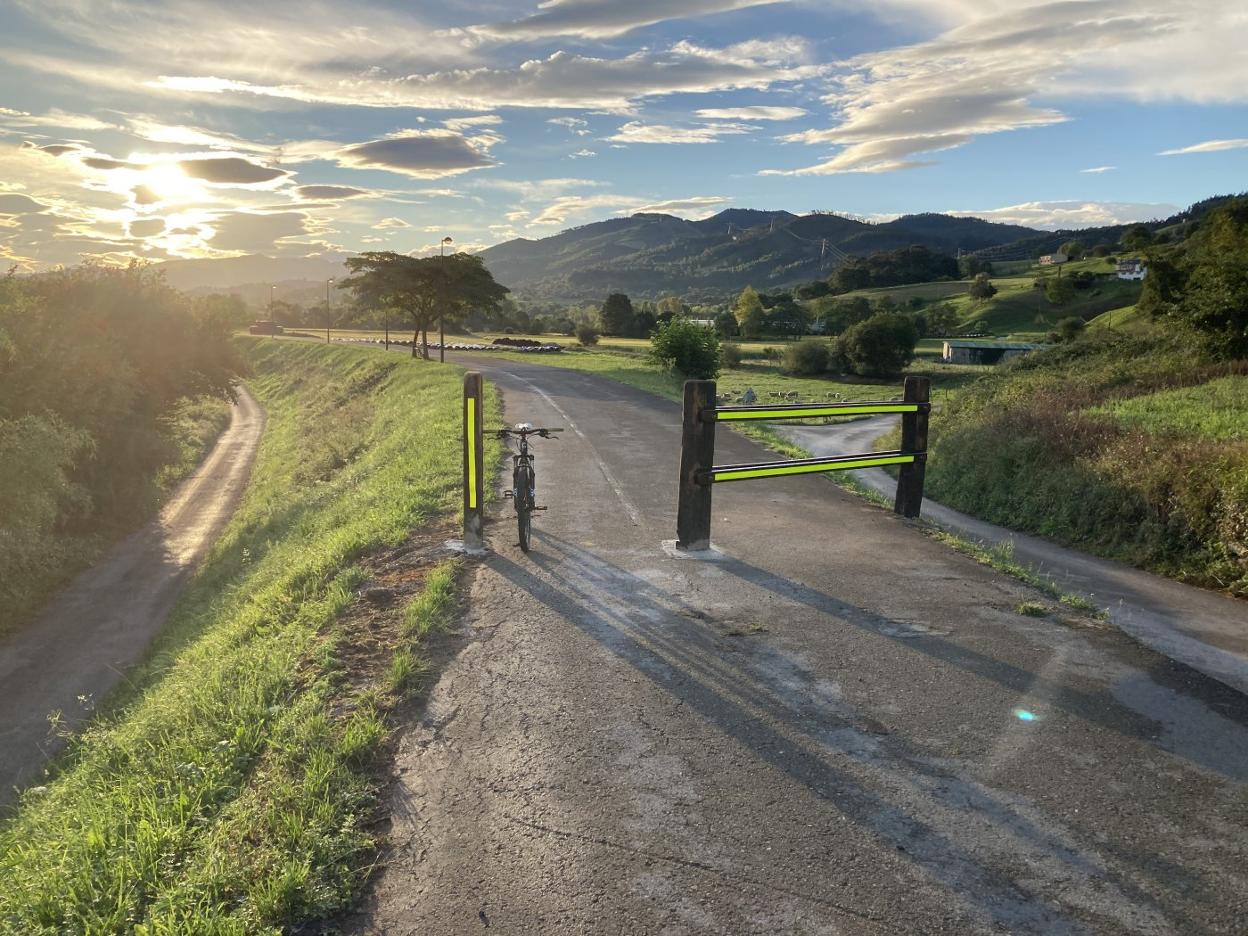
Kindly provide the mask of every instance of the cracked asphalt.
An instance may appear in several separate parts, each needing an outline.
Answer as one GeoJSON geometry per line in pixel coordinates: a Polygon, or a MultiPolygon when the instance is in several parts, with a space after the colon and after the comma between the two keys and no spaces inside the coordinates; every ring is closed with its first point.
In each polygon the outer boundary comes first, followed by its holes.
{"type": "MultiPolygon", "coordinates": [[[[455,654],[440,672],[421,717],[403,732],[390,789],[390,844],[362,912],[343,924],[351,932],[395,934],[534,933],[545,934],[1244,933],[1248,925],[1248,700],[1237,692],[1139,645],[1116,630],[1052,605],[1043,619],[1015,611],[1038,594],[938,544],[913,527],[815,477],[719,485],[714,492],[714,562],[674,557],[661,546],[673,537],[679,406],[591,375],[520,362],[461,358],[503,389],[507,420],[568,427],[560,442],[537,442],[538,500],[551,508],[535,518],[533,552],[519,552],[509,503],[497,505],[486,535],[493,553],[474,565],[455,654]]],[[[723,432],[718,462],[774,457],[739,436],[723,432]]]]}

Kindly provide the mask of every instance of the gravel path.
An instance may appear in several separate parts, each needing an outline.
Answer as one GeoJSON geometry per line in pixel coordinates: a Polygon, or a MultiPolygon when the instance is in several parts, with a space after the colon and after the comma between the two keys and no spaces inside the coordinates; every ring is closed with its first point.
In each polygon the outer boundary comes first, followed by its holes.
{"type": "Polygon", "coordinates": [[[0,642],[0,803],[38,776],[43,766],[63,745],[49,734],[48,714],[59,711],[70,728],[86,719],[91,705],[112,690],[161,630],[193,567],[203,558],[234,511],[246,485],[264,426],[263,409],[243,387],[230,424],[196,472],[181,484],[158,518],[114,547],[108,555],[55,597],[34,622],[0,642]]]}

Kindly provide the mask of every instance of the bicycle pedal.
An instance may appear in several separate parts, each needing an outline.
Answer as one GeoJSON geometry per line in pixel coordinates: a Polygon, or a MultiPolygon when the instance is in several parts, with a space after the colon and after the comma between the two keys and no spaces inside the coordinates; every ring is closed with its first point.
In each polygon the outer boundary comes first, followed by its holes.
{"type": "Polygon", "coordinates": [[[538,511],[544,511],[548,510],[548,506],[536,506],[531,509],[538,511]]]}

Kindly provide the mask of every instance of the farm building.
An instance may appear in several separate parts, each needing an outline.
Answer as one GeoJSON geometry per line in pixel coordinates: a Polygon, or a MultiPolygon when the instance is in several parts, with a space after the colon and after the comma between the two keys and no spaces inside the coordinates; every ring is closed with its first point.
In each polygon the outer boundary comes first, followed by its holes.
{"type": "Polygon", "coordinates": [[[990,365],[1025,355],[1039,348],[1041,345],[1018,342],[995,342],[947,340],[943,343],[943,359],[944,363],[961,364],[990,365]]]}
{"type": "Polygon", "coordinates": [[[1141,260],[1126,260],[1117,263],[1117,278],[1120,280],[1143,280],[1147,272],[1147,267],[1141,260]]]}
{"type": "Polygon", "coordinates": [[[1059,252],[1041,256],[1039,260],[1040,265],[1053,265],[1066,263],[1069,259],[1067,254],[1059,252]]]}

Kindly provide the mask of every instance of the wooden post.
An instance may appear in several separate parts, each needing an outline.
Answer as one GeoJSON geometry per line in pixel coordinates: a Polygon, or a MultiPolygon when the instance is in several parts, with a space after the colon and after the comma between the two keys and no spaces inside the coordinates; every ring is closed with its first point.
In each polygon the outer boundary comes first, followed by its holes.
{"type": "Polygon", "coordinates": [[[700,417],[704,409],[714,408],[716,397],[716,381],[691,380],[684,383],[682,444],[681,448],[677,524],[677,548],[688,551],[702,551],[710,548],[712,485],[708,483],[699,483],[698,474],[713,467],[714,451],[715,421],[705,421],[700,417]]]}
{"type": "MultiPolygon", "coordinates": [[[[898,514],[911,519],[919,517],[923,498],[928,437],[928,411],[903,414],[900,450],[907,453],[913,452],[919,455],[913,463],[900,465],[894,510],[898,514]]],[[[926,377],[911,376],[905,378],[903,398],[904,402],[928,404],[930,395],[930,379],[926,377]]]]}
{"type": "Polygon", "coordinates": [[[465,549],[470,551],[484,548],[482,529],[484,490],[484,463],[482,418],[483,382],[481,372],[467,372],[464,378],[464,402],[463,409],[464,521],[463,538],[465,549]]]}

